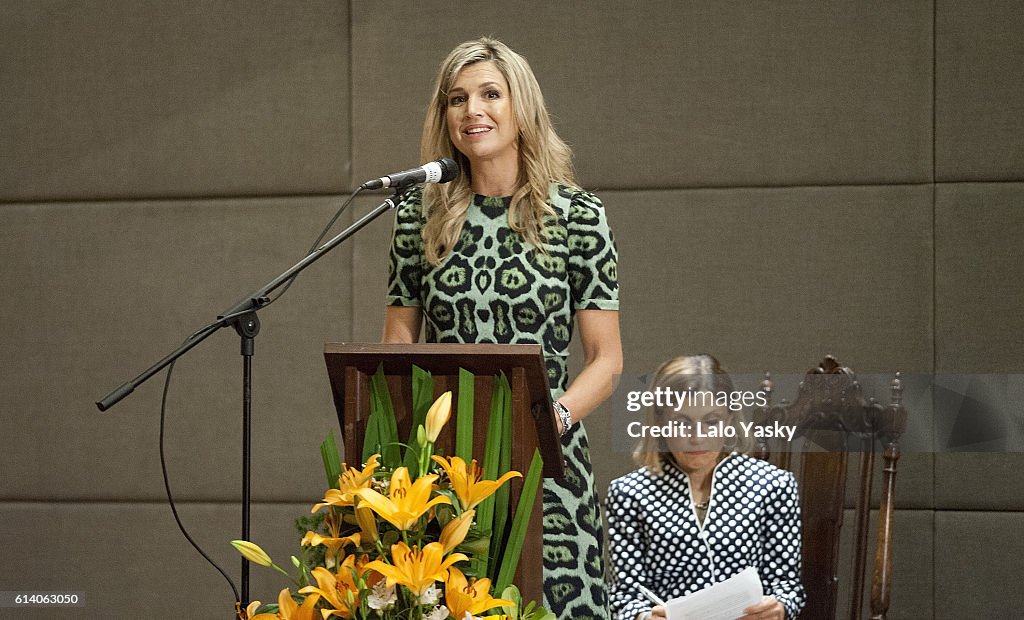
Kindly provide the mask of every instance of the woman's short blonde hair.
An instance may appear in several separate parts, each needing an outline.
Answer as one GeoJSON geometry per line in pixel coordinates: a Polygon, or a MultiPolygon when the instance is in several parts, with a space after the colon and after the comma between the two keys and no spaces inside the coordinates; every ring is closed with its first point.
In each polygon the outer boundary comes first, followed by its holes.
{"type": "Polygon", "coordinates": [[[459,175],[448,184],[428,184],[424,189],[423,204],[427,219],[423,232],[425,256],[430,264],[437,265],[456,245],[471,199],[471,168],[468,159],[455,148],[450,139],[447,124],[448,93],[462,68],[480,62],[492,61],[508,83],[511,104],[518,131],[519,175],[509,210],[509,226],[536,248],[541,248],[546,217],[555,213],[548,203],[550,182],[576,186],[571,150],[554,130],[538,83],[527,60],[496,39],[484,37],[458,45],[441,64],[424,123],[421,144],[421,160],[428,161],[448,156],[459,163],[459,175]]]}
{"type": "MultiPolygon", "coordinates": [[[[735,392],[732,379],[716,358],[708,354],[677,357],[664,362],[657,370],[650,384],[651,392],[658,388],[670,388],[678,392],[712,392],[716,394],[735,392]]],[[[665,446],[663,438],[646,435],[634,451],[633,456],[637,465],[646,467],[654,474],[660,473],[663,465],[671,456],[671,452],[665,446]]],[[[729,447],[730,451],[749,453],[753,447],[753,440],[742,432],[737,432],[735,445],[729,447]]],[[[657,407],[647,407],[646,420],[648,426],[664,425],[666,420],[662,418],[657,407]]],[[[739,423],[745,420],[744,411],[730,411],[730,424],[739,431],[739,423]]]]}

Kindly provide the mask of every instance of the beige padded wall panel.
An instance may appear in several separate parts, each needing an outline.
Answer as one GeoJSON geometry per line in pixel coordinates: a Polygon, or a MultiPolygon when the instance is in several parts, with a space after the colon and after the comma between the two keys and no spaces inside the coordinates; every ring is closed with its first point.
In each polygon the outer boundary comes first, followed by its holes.
{"type": "Polygon", "coordinates": [[[1019,571],[1024,550],[1024,539],[1020,534],[1024,529],[1024,513],[968,511],[964,512],[938,511],[935,520],[934,546],[935,568],[935,620],[957,620],[965,618],[1019,618],[1024,605],[1024,589],[1014,585],[1017,581],[1013,575],[1019,571]]]}
{"type": "MultiPolygon", "coordinates": [[[[4,372],[0,375],[6,447],[0,451],[1,499],[158,499],[162,496],[157,449],[158,417],[162,377],[155,377],[107,413],[98,413],[93,402],[162,358],[194,331],[301,259],[341,199],[325,198],[172,202],[7,205],[0,212],[0,286],[6,299],[0,307],[0,338],[4,352],[4,372]]],[[[349,338],[351,249],[342,247],[305,271],[284,298],[261,312],[263,328],[256,340],[254,367],[254,493],[257,498],[293,500],[321,492],[318,446],[328,429],[338,429],[322,354],[324,341],[349,338]]],[[[241,360],[238,335],[224,329],[190,351],[175,370],[168,420],[167,450],[175,489],[185,498],[232,498],[240,494],[241,360]]]]}
{"type": "Polygon", "coordinates": [[[6,48],[0,62],[4,94],[0,99],[4,129],[0,133],[0,200],[19,200],[314,193],[347,191],[349,167],[348,5],[334,0],[303,2],[188,1],[171,3],[118,0],[99,2],[2,0],[0,34],[6,48]]]}
{"type": "Polygon", "coordinates": [[[937,454],[935,461],[935,488],[936,508],[958,510],[988,510],[995,511],[1008,510],[1024,512],[1024,454],[1019,452],[997,453],[962,452],[937,454]],[[965,493],[965,484],[969,486],[971,492],[965,493]]]}
{"type": "Polygon", "coordinates": [[[464,10],[452,11],[449,3],[437,0],[411,5],[397,1],[353,5],[355,176],[372,176],[416,158],[423,113],[438,65],[455,43],[492,33],[525,55],[533,66],[561,135],[575,148],[580,176],[589,187],[613,188],[852,184],[927,181],[931,175],[931,130],[932,4],[924,1],[867,4],[811,1],[777,4],[660,1],[637,3],[608,2],[464,4],[464,10]],[[406,17],[399,30],[374,18],[391,10],[406,17]]]}
{"type": "Polygon", "coordinates": [[[936,178],[941,181],[983,181],[1024,180],[1024,93],[1024,36],[1024,6],[1013,0],[976,0],[968,3],[955,0],[937,0],[936,5],[936,62],[935,79],[936,101],[936,178]]]}
{"type": "Polygon", "coordinates": [[[620,274],[627,372],[646,373],[662,360],[681,352],[710,351],[736,371],[801,373],[828,352],[859,372],[926,371],[931,368],[931,191],[926,185],[773,189],[747,189],[604,193],[620,250],[620,274]]]}
{"type": "Polygon", "coordinates": [[[1024,265],[1020,258],[1020,247],[1024,225],[1024,183],[999,183],[995,184],[941,184],[937,186],[935,243],[936,253],[936,370],[953,372],[1024,372],[1024,342],[1018,336],[1024,329],[1024,265]]]}
{"type": "MultiPolygon", "coordinates": [[[[25,591],[84,592],[85,608],[61,609],[7,610],[5,617],[28,618],[233,618],[233,595],[229,584],[187,542],[178,529],[166,503],[84,503],[39,502],[0,504],[0,542],[7,566],[0,576],[0,590],[25,591]]],[[[228,541],[241,537],[239,505],[231,503],[207,504],[178,504],[179,515],[198,544],[240,585],[240,559],[228,541]]],[[[253,505],[251,528],[252,536],[282,568],[292,569],[289,556],[298,553],[300,536],[293,525],[296,517],[307,515],[316,498],[308,502],[253,505]]],[[[251,567],[251,597],[267,602],[276,602],[278,592],[290,584],[286,578],[269,567],[251,567]]]]}

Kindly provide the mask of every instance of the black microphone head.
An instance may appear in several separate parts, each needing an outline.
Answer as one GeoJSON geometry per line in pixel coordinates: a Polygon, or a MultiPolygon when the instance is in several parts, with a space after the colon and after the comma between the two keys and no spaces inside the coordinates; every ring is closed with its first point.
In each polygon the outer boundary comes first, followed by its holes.
{"type": "Polygon", "coordinates": [[[459,170],[458,164],[452,158],[443,158],[437,161],[440,164],[442,171],[441,177],[438,183],[446,183],[455,179],[458,174],[459,170]]]}

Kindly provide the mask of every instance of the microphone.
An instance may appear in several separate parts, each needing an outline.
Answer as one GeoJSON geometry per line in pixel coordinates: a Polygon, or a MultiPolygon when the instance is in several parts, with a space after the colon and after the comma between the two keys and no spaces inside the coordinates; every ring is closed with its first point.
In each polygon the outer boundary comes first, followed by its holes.
{"type": "Polygon", "coordinates": [[[363,183],[361,189],[401,188],[410,185],[421,183],[447,183],[455,178],[459,170],[456,162],[449,158],[442,158],[405,171],[399,172],[363,183]]]}

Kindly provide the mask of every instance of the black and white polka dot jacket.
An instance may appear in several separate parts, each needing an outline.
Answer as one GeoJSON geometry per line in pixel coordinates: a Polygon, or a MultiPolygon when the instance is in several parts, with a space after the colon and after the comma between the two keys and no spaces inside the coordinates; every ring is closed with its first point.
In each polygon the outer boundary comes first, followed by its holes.
{"type": "Polygon", "coordinates": [[[728,578],[751,566],[757,569],[767,595],[773,596],[784,605],[788,619],[796,618],[806,599],[801,581],[801,521],[796,479],[791,473],[758,459],[734,453],[721,461],[713,472],[711,497],[703,528],[696,517],[687,476],[673,463],[665,463],[657,476],[645,467],[611,482],[606,507],[608,528],[611,580],[610,600],[612,615],[616,620],[632,620],[653,607],[636,586],[643,585],[665,600],[688,594],[728,578]]]}

